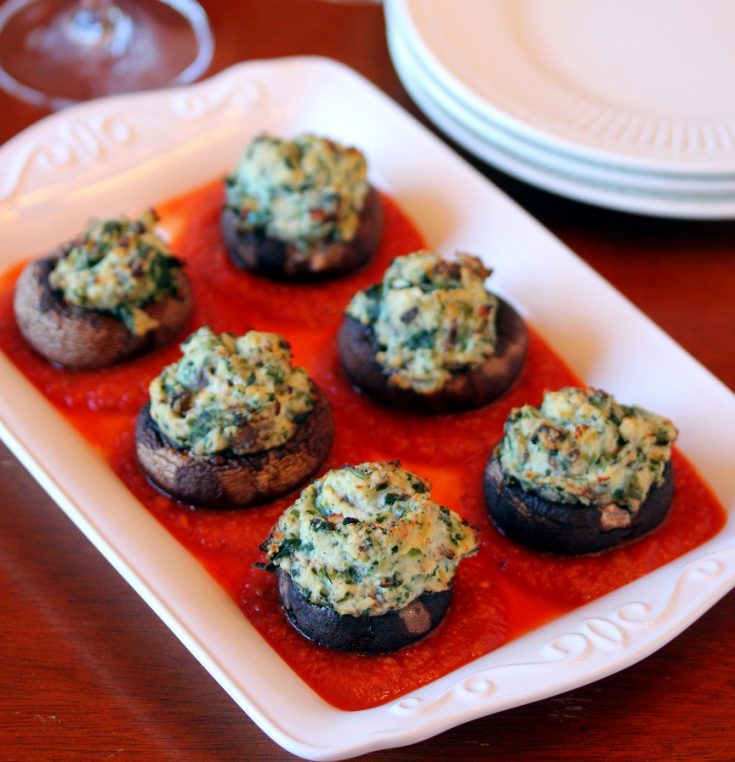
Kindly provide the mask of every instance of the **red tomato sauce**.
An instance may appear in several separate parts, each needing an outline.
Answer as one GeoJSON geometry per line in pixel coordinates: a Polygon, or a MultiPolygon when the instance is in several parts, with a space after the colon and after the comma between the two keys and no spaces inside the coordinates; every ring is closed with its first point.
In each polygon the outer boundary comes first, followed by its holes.
{"type": "Polygon", "coordinates": [[[251,328],[280,332],[292,343],[296,361],[305,367],[330,398],[335,418],[335,441],[324,469],[374,459],[394,459],[433,482],[432,497],[458,511],[480,531],[481,551],[459,565],[452,605],[443,623],[426,639],[395,654],[368,657],[329,651],[304,639],[290,627],[280,609],[274,576],[253,567],[261,556],[258,548],[281,512],[297,497],[297,492],[266,506],[235,510],[190,509],[158,493],[145,479],[134,456],[134,421],[147,396],[147,385],[158,372],[180,355],[177,345],[120,366],[93,372],[70,372],[52,367],[25,345],[12,316],[12,288],[20,267],[6,274],[0,283],[0,348],[98,450],[143,505],[206,567],[280,656],[324,699],[342,710],[360,710],[388,701],[442,676],[551,619],[651,571],[712,537],[723,527],[726,513],[681,453],[674,453],[677,488],[672,510],[662,526],[639,542],[595,556],[567,558],[529,552],[499,534],[488,520],[482,494],[482,469],[511,408],[525,403],[539,404],[544,390],[579,384],[579,380],[533,330],[526,366],[509,394],[482,410],[454,415],[422,417],[384,408],[353,391],[340,370],[335,341],[343,310],[354,292],[380,279],[393,257],[423,247],[422,236],[391,200],[384,197],[385,227],[381,248],[368,268],[336,281],[315,285],[276,284],[232,267],[220,242],[219,217],[223,197],[220,183],[213,183],[157,207],[163,224],[172,235],[173,248],[186,262],[196,305],[185,335],[202,324],[239,334],[251,328]]]}

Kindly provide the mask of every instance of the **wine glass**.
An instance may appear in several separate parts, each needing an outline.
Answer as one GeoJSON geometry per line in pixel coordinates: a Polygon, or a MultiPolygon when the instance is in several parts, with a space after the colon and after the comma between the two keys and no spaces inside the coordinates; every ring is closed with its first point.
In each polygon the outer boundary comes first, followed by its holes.
{"type": "Polygon", "coordinates": [[[80,101],[102,96],[192,82],[202,75],[210,63],[213,52],[213,38],[206,14],[197,0],[10,0],[0,7],[0,87],[16,96],[37,106],[56,110],[80,101]]]}

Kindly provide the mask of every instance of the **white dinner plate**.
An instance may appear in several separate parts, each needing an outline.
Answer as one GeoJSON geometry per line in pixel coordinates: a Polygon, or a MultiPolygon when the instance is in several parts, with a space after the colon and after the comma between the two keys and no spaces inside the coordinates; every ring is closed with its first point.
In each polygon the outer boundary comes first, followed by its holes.
{"type": "Polygon", "coordinates": [[[457,93],[446,88],[442,81],[434,77],[430,68],[422,58],[420,50],[412,48],[410,35],[406,33],[393,3],[386,6],[386,22],[392,55],[401,57],[400,66],[406,78],[416,80],[434,103],[462,126],[490,145],[522,158],[525,162],[546,168],[551,172],[578,178],[579,182],[616,189],[627,194],[654,194],[677,197],[694,202],[701,200],[735,201],[735,175],[713,175],[705,176],[646,171],[619,165],[593,161],[570,152],[561,151],[550,145],[533,141],[501,124],[486,119],[484,115],[473,110],[471,104],[462,100],[457,93]]]}
{"type": "Polygon", "coordinates": [[[735,24],[735,5],[728,0],[642,0],[624,5],[615,0],[431,0],[390,0],[391,9],[424,63],[446,87],[479,114],[529,140],[593,161],[647,171],[709,176],[735,175],[735,52],[731,32],[735,24]]]}
{"type": "MultiPolygon", "coordinates": [[[[439,251],[468,250],[485,252],[495,269],[497,286],[579,375],[628,401],[635,401],[674,419],[681,431],[680,445],[731,513],[735,510],[735,478],[730,464],[735,445],[734,395],[547,231],[366,80],[338,63],[314,57],[241,64],[206,82],[183,89],[125,96],[79,105],[44,119],[0,148],[0,222],[3,232],[0,268],[46,251],[74,232],[91,216],[134,212],[227,172],[249,139],[263,129],[286,135],[310,129],[364,148],[369,158],[373,183],[393,196],[439,251]]],[[[322,701],[269,647],[226,593],[126,489],[101,457],[1,353],[0,431],[5,442],[66,513],[251,718],[280,745],[305,758],[328,760],[416,742],[468,720],[562,692],[605,676],[639,661],[682,631],[735,584],[735,527],[731,519],[713,540],[644,577],[519,638],[432,683],[381,706],[358,712],[339,711],[322,701]]]]}
{"type": "Polygon", "coordinates": [[[601,166],[579,161],[519,138],[506,130],[484,122],[452,97],[422,66],[397,28],[389,26],[388,35],[389,50],[398,75],[414,101],[430,120],[452,139],[479,158],[516,177],[538,187],[566,197],[614,210],[665,217],[696,219],[735,219],[735,188],[723,181],[687,180],[671,181],[638,173],[636,177],[625,171],[609,171],[601,166]]]}

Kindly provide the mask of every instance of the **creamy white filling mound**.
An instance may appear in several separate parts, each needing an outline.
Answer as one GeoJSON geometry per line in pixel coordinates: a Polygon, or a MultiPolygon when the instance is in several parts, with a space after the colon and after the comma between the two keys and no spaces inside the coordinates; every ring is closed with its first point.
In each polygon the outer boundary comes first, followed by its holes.
{"type": "Polygon", "coordinates": [[[387,270],[382,282],[354,296],[347,308],[347,314],[365,325],[372,326],[379,347],[375,359],[387,375],[392,386],[422,393],[433,393],[444,387],[454,373],[468,370],[494,355],[497,341],[496,330],[497,299],[485,289],[484,284],[490,273],[477,257],[459,253],[455,261],[443,259],[433,251],[421,251],[396,258],[387,270]]]}
{"type": "Polygon", "coordinates": [[[68,303],[79,307],[111,313],[122,318],[131,332],[140,336],[158,327],[158,323],[146,313],[143,307],[159,300],[175,290],[172,272],[180,266],[167,245],[155,230],[156,217],[153,212],[148,212],[135,221],[124,216],[92,222],[79,237],[66,245],[60,258],[49,275],[49,283],[52,289],[60,292],[68,303]]]}
{"type": "Polygon", "coordinates": [[[239,455],[257,452],[282,445],[292,437],[314,407],[309,377],[303,369],[292,367],[290,346],[279,334],[250,331],[239,338],[227,333],[215,334],[206,326],[193,333],[181,346],[184,355],[179,361],[166,367],[150,384],[150,415],[165,435],[179,448],[200,456],[227,451],[239,455]]]}
{"type": "Polygon", "coordinates": [[[262,547],[271,566],[280,568],[289,573],[295,584],[312,603],[328,606],[341,615],[377,615],[403,608],[424,593],[447,590],[451,586],[459,560],[477,551],[478,541],[474,531],[456,513],[430,500],[430,484],[394,462],[371,462],[333,470],[304,489],[297,501],[283,513],[262,547]]]}
{"type": "Polygon", "coordinates": [[[549,500],[599,506],[616,505],[635,513],[652,488],[663,483],[663,473],[678,433],[671,421],[637,406],[622,405],[606,392],[594,389],[567,388],[546,393],[539,409],[528,405],[512,410],[506,422],[504,437],[497,450],[503,474],[516,480],[525,489],[549,500]]]}
{"type": "Polygon", "coordinates": [[[241,229],[262,233],[269,237],[292,243],[303,249],[318,242],[349,242],[354,238],[359,227],[359,219],[369,188],[367,180],[367,165],[363,154],[358,150],[312,134],[304,134],[287,141],[263,133],[252,141],[226,183],[226,204],[239,214],[241,229]]]}

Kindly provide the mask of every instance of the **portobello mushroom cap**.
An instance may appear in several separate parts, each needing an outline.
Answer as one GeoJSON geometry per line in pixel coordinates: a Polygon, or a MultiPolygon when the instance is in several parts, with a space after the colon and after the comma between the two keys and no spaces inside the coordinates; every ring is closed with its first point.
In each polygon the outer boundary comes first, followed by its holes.
{"type": "Polygon", "coordinates": [[[385,404],[418,412],[435,413],[456,412],[482,407],[500,396],[510,387],[520,371],[527,353],[528,337],[526,326],[519,314],[505,301],[498,297],[497,327],[498,344],[496,353],[476,366],[454,373],[448,383],[436,392],[422,393],[393,386],[384,370],[375,359],[378,349],[374,330],[348,315],[344,317],[338,336],[339,353],[343,370],[351,382],[366,394],[385,404]]]}
{"type": "Polygon", "coordinates": [[[554,502],[522,489],[518,484],[504,484],[501,466],[498,458],[493,454],[488,461],[484,475],[484,492],[489,514],[498,529],[512,539],[531,549],[566,555],[576,555],[603,551],[637,539],[658,526],[668,513],[674,493],[674,471],[670,461],[665,465],[663,484],[652,488],[635,513],[616,506],[583,505],[578,503],[554,502]]]}
{"type": "Polygon", "coordinates": [[[296,630],[319,645],[338,650],[366,653],[386,653],[400,649],[424,637],[440,623],[451,602],[452,589],[423,594],[401,609],[389,611],[381,615],[371,616],[340,615],[329,607],[311,603],[303,594],[286,571],[278,569],[277,573],[280,598],[287,617],[296,630]]]}
{"type": "Polygon", "coordinates": [[[159,323],[158,327],[142,336],[137,336],[128,330],[121,318],[70,304],[51,289],[49,276],[58,258],[58,254],[29,262],[22,272],[16,286],[14,297],[14,311],[19,330],[33,348],[53,363],[72,369],[93,369],[115,364],[151,350],[172,340],[181,330],[189,317],[192,301],[188,279],[181,269],[176,269],[173,274],[176,290],[160,301],[152,303],[145,308],[148,315],[159,323]]]}
{"type": "Polygon", "coordinates": [[[361,268],[371,259],[380,242],[383,219],[382,203],[376,190],[370,186],[361,215],[359,226],[354,239],[344,242],[322,242],[312,245],[305,251],[299,250],[293,243],[269,237],[261,233],[240,230],[240,215],[229,207],[224,208],[221,217],[221,228],[228,253],[232,261],[238,267],[276,280],[318,280],[339,276],[361,268]]]}
{"type": "Polygon", "coordinates": [[[310,477],[321,465],[329,452],[333,436],[333,423],[330,405],[322,391],[312,383],[315,406],[290,439],[280,446],[247,455],[232,455],[222,454],[197,456],[174,447],[150,416],[150,402],[141,409],[137,421],[135,437],[137,459],[148,477],[162,491],[183,502],[201,506],[248,505],[266,502],[289,492],[310,477]]]}

